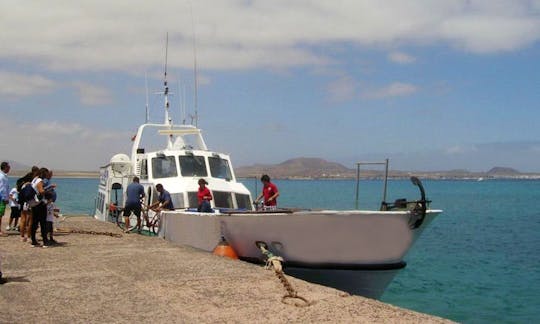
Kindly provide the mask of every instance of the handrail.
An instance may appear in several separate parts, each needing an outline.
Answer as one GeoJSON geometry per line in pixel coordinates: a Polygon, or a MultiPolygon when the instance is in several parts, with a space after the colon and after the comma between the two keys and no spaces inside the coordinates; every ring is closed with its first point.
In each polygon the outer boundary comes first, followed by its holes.
{"type": "Polygon", "coordinates": [[[356,163],[357,167],[356,182],[356,192],[355,209],[359,209],[359,190],[360,170],[360,166],[363,165],[385,165],[385,174],[384,178],[383,195],[382,201],[385,202],[386,200],[387,192],[388,170],[389,159],[387,158],[382,162],[358,162],[356,163]]]}

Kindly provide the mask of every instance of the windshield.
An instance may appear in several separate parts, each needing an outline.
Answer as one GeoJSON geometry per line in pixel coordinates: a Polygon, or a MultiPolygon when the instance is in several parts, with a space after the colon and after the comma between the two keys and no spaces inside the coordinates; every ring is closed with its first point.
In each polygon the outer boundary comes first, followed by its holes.
{"type": "Polygon", "coordinates": [[[209,157],[209,162],[211,174],[212,177],[230,180],[232,179],[232,175],[230,169],[228,160],[220,158],[221,157],[209,157]]]}
{"type": "Polygon", "coordinates": [[[176,161],[174,156],[165,156],[161,157],[159,156],[152,159],[152,172],[153,178],[159,178],[176,177],[177,175],[176,161]]]}
{"type": "Polygon", "coordinates": [[[207,177],[207,171],[204,156],[185,155],[187,156],[181,156],[179,157],[181,173],[184,177],[207,177]]]}

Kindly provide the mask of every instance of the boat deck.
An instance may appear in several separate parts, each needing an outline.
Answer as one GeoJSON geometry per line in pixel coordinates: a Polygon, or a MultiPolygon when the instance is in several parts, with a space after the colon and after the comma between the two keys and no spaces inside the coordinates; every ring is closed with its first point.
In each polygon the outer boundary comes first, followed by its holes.
{"type": "Polygon", "coordinates": [[[29,243],[21,242],[17,233],[12,233],[7,237],[0,237],[0,252],[4,277],[9,281],[0,287],[0,322],[13,323],[34,322],[49,323],[102,322],[169,322],[312,322],[446,323],[450,321],[385,304],[381,302],[348,294],[287,276],[300,295],[313,302],[311,306],[304,308],[283,304],[280,300],[286,291],[273,273],[255,265],[214,256],[209,253],[183,246],[174,245],[162,239],[135,234],[123,235],[114,224],[97,221],[90,217],[68,217],[59,228],[120,234],[122,237],[69,233],[58,233],[55,238],[63,245],[49,248],[31,248],[29,243]]]}

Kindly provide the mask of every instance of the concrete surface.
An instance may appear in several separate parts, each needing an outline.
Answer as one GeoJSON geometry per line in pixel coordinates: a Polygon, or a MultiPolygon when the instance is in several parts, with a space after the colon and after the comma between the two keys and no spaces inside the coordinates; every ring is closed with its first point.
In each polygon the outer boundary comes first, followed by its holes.
{"type": "MultiPolygon", "coordinates": [[[[0,323],[104,323],[151,322],[164,323],[258,322],[271,323],[293,322],[390,323],[447,323],[451,321],[392,306],[375,300],[349,295],[340,291],[287,277],[299,295],[314,303],[306,308],[282,303],[282,297],[287,291],[272,272],[259,266],[215,256],[209,253],[183,246],[176,246],[159,238],[132,234],[117,237],[83,234],[56,234],[56,238],[62,245],[49,248],[31,248],[29,243],[22,243],[18,233],[12,231],[8,237],[0,237],[0,252],[4,277],[9,281],[0,287],[0,323]]],[[[100,222],[88,217],[68,217],[59,228],[122,233],[114,224],[100,222]]],[[[3,227],[8,223],[4,217],[3,227]]]]}

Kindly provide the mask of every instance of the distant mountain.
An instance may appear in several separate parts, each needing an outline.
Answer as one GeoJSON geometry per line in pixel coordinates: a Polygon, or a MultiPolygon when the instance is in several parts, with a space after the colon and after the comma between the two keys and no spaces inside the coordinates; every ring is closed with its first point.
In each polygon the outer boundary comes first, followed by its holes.
{"type": "Polygon", "coordinates": [[[506,167],[494,167],[488,171],[487,174],[487,175],[492,176],[496,176],[507,175],[505,176],[512,175],[517,175],[521,174],[520,172],[512,168],[506,167]]]}
{"type": "MultiPolygon", "coordinates": [[[[347,168],[341,164],[324,160],[320,158],[311,158],[302,157],[287,160],[281,163],[269,165],[263,164],[257,164],[250,166],[237,167],[235,170],[238,177],[255,177],[259,178],[262,174],[268,174],[272,178],[335,178],[356,178],[356,170],[347,168]]],[[[540,174],[536,173],[525,174],[511,168],[505,167],[495,167],[486,172],[473,172],[462,169],[457,169],[446,171],[419,171],[413,172],[394,170],[389,170],[389,177],[406,179],[413,175],[427,179],[467,179],[490,178],[509,178],[540,179],[540,174]]],[[[362,169],[361,174],[361,178],[379,178],[384,175],[381,169],[376,168],[374,169],[362,169]]]]}
{"type": "Polygon", "coordinates": [[[336,162],[331,162],[318,158],[311,158],[301,157],[299,158],[294,158],[275,165],[265,165],[257,164],[252,166],[240,167],[236,168],[236,172],[239,177],[259,177],[263,174],[269,174],[271,178],[301,178],[305,177],[310,178],[337,178],[354,176],[354,170],[348,168],[336,162]]]}

